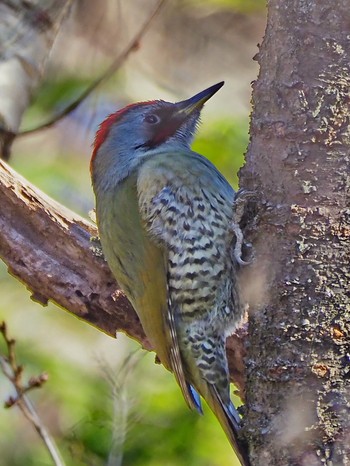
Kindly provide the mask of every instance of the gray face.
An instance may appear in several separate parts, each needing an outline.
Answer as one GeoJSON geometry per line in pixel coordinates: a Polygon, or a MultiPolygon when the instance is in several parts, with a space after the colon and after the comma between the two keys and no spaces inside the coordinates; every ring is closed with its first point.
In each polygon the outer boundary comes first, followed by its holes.
{"type": "Polygon", "coordinates": [[[109,125],[108,119],[101,126],[101,130],[106,132],[104,140],[98,148],[92,163],[94,182],[105,185],[111,182],[118,183],[128,176],[145,158],[164,149],[179,148],[189,148],[193,138],[199,119],[200,114],[199,110],[194,110],[190,115],[179,114],[178,104],[174,104],[162,101],[137,104],[129,107],[116,114],[116,119],[105,129],[104,124],[109,125]],[[102,180],[107,176],[108,180],[102,180]]]}
{"type": "Polygon", "coordinates": [[[176,142],[184,145],[188,147],[191,144],[199,116],[199,110],[195,111],[189,115],[185,116],[178,113],[178,105],[162,101],[155,101],[157,102],[132,107],[123,114],[118,122],[112,126],[109,136],[113,139],[117,137],[118,146],[136,151],[141,149],[145,152],[169,142],[176,142]]]}

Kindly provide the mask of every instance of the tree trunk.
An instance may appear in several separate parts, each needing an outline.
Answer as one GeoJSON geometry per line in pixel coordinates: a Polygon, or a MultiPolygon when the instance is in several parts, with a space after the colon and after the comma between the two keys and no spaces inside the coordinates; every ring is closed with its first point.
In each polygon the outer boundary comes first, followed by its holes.
{"type": "Polygon", "coordinates": [[[245,166],[241,171],[241,185],[257,193],[259,215],[255,225],[248,225],[248,239],[254,244],[256,261],[243,278],[250,297],[249,349],[247,359],[246,412],[245,429],[253,465],[350,465],[350,385],[349,381],[350,331],[349,268],[350,210],[349,206],[350,170],[349,90],[350,86],[350,9],[348,0],[336,0],[330,3],[316,0],[270,0],[266,34],[257,58],[260,65],[260,76],[254,85],[250,143],[245,166]]]}

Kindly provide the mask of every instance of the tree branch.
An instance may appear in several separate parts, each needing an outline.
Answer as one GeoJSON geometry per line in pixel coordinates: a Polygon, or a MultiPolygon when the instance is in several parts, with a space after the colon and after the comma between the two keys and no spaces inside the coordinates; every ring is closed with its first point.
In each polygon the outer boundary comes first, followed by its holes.
{"type": "MultiPolygon", "coordinates": [[[[101,255],[96,254],[96,245],[90,238],[97,235],[96,227],[48,197],[17,174],[4,162],[0,161],[0,256],[7,265],[10,273],[25,284],[32,294],[32,299],[46,306],[49,300],[104,332],[115,337],[117,331],[122,331],[139,342],[147,351],[152,349],[144,334],[137,316],[128,300],[120,290],[107,265],[101,255]]],[[[244,383],[244,367],[243,360],[245,352],[244,345],[245,329],[241,330],[228,341],[228,353],[232,378],[243,395],[244,383]]]]}
{"type": "Polygon", "coordinates": [[[74,111],[84,101],[104,82],[113,76],[121,66],[127,59],[131,53],[139,48],[140,41],[148,30],[155,18],[164,4],[166,0],[160,0],[145,22],[140,28],[136,35],[128,44],[125,48],[112,62],[107,69],[84,90],[79,97],[74,100],[44,123],[36,127],[21,131],[16,136],[18,137],[30,134],[49,128],[74,111]]]}
{"type": "Polygon", "coordinates": [[[47,381],[47,375],[44,373],[38,376],[30,378],[26,385],[23,382],[23,365],[17,365],[15,349],[15,340],[8,337],[6,322],[0,323],[0,333],[5,341],[7,348],[7,356],[0,355],[0,367],[3,373],[15,389],[17,396],[15,397],[10,396],[5,403],[5,407],[9,408],[15,405],[18,406],[25,418],[30,422],[37,432],[44,444],[55,466],[65,466],[64,462],[54,440],[50,435],[48,431],[30,400],[26,395],[31,389],[40,387],[47,381]]]}

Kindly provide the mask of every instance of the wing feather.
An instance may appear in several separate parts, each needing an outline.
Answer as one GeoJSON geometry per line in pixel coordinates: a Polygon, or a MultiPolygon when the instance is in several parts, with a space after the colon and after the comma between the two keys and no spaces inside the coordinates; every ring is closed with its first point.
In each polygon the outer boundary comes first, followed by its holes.
{"type": "MultiPolygon", "coordinates": [[[[144,222],[144,227],[147,231],[151,240],[154,244],[158,245],[159,254],[163,254],[165,278],[167,277],[168,263],[169,259],[167,251],[170,244],[167,239],[172,233],[166,221],[164,213],[169,205],[174,201],[175,194],[173,188],[169,182],[158,173],[153,177],[152,170],[148,170],[147,161],[140,170],[138,177],[137,184],[140,214],[144,222]]],[[[176,316],[178,312],[176,303],[172,302],[169,290],[167,289],[167,305],[163,312],[162,316],[165,332],[167,336],[167,347],[170,363],[170,367],[176,378],[178,384],[189,407],[202,413],[200,397],[193,386],[186,379],[186,372],[181,354],[178,335],[176,327],[176,316]]]]}
{"type": "Polygon", "coordinates": [[[171,370],[170,353],[170,340],[165,319],[167,308],[167,270],[162,250],[151,240],[140,217],[136,185],[136,177],[130,177],[119,185],[117,191],[107,192],[102,192],[97,205],[97,217],[103,251],[109,265],[120,286],[126,294],[138,314],[144,331],[162,363],[167,369],[171,370]]]}
{"type": "Polygon", "coordinates": [[[186,402],[191,409],[196,409],[202,415],[202,410],[199,396],[195,390],[186,380],[180,350],[174,317],[175,313],[173,310],[173,305],[170,298],[168,298],[168,309],[166,314],[171,342],[170,349],[170,356],[171,366],[178,384],[180,387],[186,402]]]}
{"type": "MultiPolygon", "coordinates": [[[[186,228],[182,232],[183,216],[196,207],[192,200],[201,196],[203,189],[206,196],[211,194],[205,189],[210,186],[227,200],[222,205],[227,206],[227,217],[231,214],[234,192],[223,177],[209,161],[200,155],[190,151],[185,151],[181,153],[177,152],[160,153],[151,157],[140,166],[137,179],[138,200],[140,213],[146,230],[151,240],[159,246],[159,251],[163,254],[166,272],[171,268],[170,263],[171,257],[176,257],[177,253],[181,253],[183,246],[182,242],[186,240],[186,228]]],[[[182,357],[176,325],[180,310],[168,288],[167,291],[167,308],[163,317],[168,339],[170,364],[187,403],[190,407],[201,412],[200,397],[193,386],[194,380],[189,375],[190,368],[186,367],[185,356],[182,357]]]]}

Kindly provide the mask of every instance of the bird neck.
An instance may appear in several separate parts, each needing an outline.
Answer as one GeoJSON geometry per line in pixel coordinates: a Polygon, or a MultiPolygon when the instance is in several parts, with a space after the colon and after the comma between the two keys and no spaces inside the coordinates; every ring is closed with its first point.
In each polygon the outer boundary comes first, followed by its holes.
{"type": "Polygon", "coordinates": [[[126,153],[108,145],[104,144],[99,149],[94,155],[91,162],[92,183],[95,191],[104,192],[112,191],[135,170],[135,166],[132,162],[133,157],[130,153],[126,153]]]}
{"type": "Polygon", "coordinates": [[[117,147],[108,141],[101,145],[97,152],[93,156],[91,162],[91,170],[93,186],[95,191],[103,192],[112,191],[124,180],[134,173],[150,158],[162,153],[166,154],[170,152],[179,152],[185,150],[190,150],[189,145],[180,140],[170,139],[168,141],[156,147],[146,150],[133,150],[129,148],[117,147]]]}

